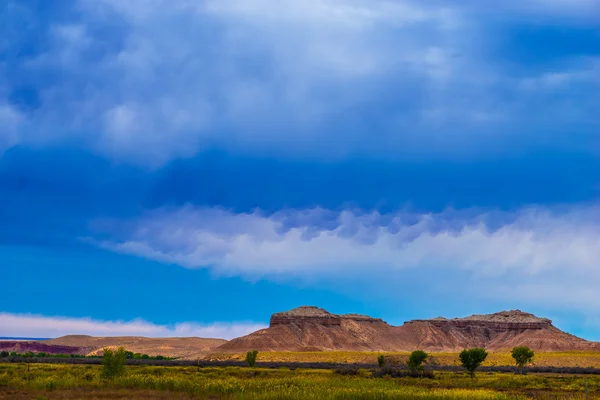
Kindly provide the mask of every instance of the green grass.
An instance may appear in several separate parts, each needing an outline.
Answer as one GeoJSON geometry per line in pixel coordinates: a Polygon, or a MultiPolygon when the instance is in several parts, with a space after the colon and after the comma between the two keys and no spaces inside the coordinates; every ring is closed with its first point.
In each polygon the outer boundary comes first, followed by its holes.
{"type": "Polygon", "coordinates": [[[215,368],[173,367],[128,366],[126,376],[112,380],[101,380],[101,367],[89,365],[71,365],[31,364],[29,373],[25,364],[0,364],[0,398],[80,398],[82,390],[103,393],[104,398],[118,398],[119,392],[127,398],[137,398],[152,399],[158,393],[176,393],[195,398],[232,399],[325,399],[517,399],[523,399],[532,395],[539,399],[564,398],[583,398],[586,378],[593,398],[600,394],[600,377],[519,375],[494,373],[480,373],[474,381],[464,374],[454,373],[437,373],[435,379],[401,378],[372,378],[369,371],[363,370],[356,376],[342,376],[328,370],[241,368],[237,367],[215,368]],[[105,397],[110,393],[116,393],[111,397],[105,397]]]}
{"type": "MultiPolygon", "coordinates": [[[[260,352],[256,361],[293,362],[324,362],[347,363],[370,363],[375,365],[379,354],[385,355],[387,361],[392,364],[405,363],[410,353],[406,352],[363,352],[341,351],[322,351],[318,352],[260,352]]],[[[563,367],[593,367],[600,368],[600,352],[577,352],[536,352],[533,365],[540,366],[563,367]]],[[[483,366],[514,366],[514,361],[509,350],[505,351],[490,352],[483,366]]],[[[429,352],[430,356],[440,365],[460,365],[457,353],[429,352]]],[[[245,354],[214,354],[208,357],[217,360],[244,360],[245,354]]]]}

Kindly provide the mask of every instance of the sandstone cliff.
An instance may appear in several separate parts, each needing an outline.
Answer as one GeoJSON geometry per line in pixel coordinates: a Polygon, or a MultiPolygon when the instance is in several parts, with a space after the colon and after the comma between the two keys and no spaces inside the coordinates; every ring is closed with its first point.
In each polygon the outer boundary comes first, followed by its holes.
{"type": "Polygon", "coordinates": [[[517,310],[452,319],[441,318],[408,321],[403,326],[393,326],[380,319],[355,314],[337,315],[316,307],[304,306],[290,311],[273,314],[270,323],[270,327],[230,341],[219,347],[216,351],[235,352],[253,349],[261,351],[308,351],[331,350],[366,351],[411,351],[417,349],[454,352],[471,347],[482,347],[492,350],[510,349],[516,346],[525,345],[537,350],[548,351],[595,350],[599,347],[595,344],[561,331],[553,326],[550,320],[517,310]]]}

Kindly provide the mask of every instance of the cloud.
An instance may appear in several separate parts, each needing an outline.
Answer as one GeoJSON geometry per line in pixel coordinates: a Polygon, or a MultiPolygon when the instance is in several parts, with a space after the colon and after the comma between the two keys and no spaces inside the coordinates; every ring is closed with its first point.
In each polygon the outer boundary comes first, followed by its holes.
{"type": "Polygon", "coordinates": [[[13,337],[28,337],[51,338],[72,334],[82,334],[96,336],[135,336],[158,337],[193,337],[230,339],[248,334],[266,326],[261,324],[244,322],[201,324],[190,322],[178,323],[174,325],[157,325],[143,320],[123,321],[102,321],[86,318],[53,317],[25,314],[0,313],[0,336],[13,337]]]}
{"type": "MultiPolygon", "coordinates": [[[[486,156],[495,152],[507,152],[549,139],[547,133],[537,136],[535,127],[550,117],[556,130],[551,135],[571,135],[573,120],[593,123],[591,88],[577,92],[582,109],[574,114],[567,98],[574,92],[570,80],[563,80],[550,94],[529,81],[552,82],[535,72],[516,77],[495,46],[498,33],[492,29],[496,17],[475,18],[472,13],[482,11],[473,1],[461,6],[440,2],[341,0],[250,0],[243,3],[229,0],[200,2],[151,0],[134,2],[81,0],[71,12],[79,18],[54,20],[45,28],[43,46],[24,58],[10,58],[8,70],[23,72],[14,79],[7,72],[2,80],[10,87],[12,81],[34,81],[39,104],[17,131],[20,145],[72,141],[106,156],[129,163],[160,166],[175,158],[192,156],[208,148],[217,147],[239,152],[266,153],[284,157],[305,156],[329,159],[364,154],[396,158],[486,156]],[[529,91],[520,91],[522,78],[529,91]]],[[[587,60],[576,59],[568,65],[541,74],[578,74],[586,82],[593,79],[594,71],[587,60]]],[[[536,10],[586,9],[589,3],[584,1],[568,6],[563,2],[538,0],[536,10]]],[[[511,2],[499,17],[508,22],[516,15],[517,2],[511,2]]]]}
{"type": "Polygon", "coordinates": [[[93,228],[99,233],[93,242],[106,249],[190,268],[207,268],[217,275],[238,276],[251,281],[262,279],[277,282],[296,282],[343,292],[358,290],[366,297],[386,295],[385,299],[404,299],[412,292],[430,299],[445,299],[451,296],[457,301],[469,302],[480,301],[526,308],[531,307],[560,310],[575,310],[594,316],[600,304],[600,296],[595,286],[600,276],[597,261],[600,257],[600,210],[597,205],[574,205],[567,207],[529,207],[514,211],[468,209],[419,214],[407,211],[383,213],[354,210],[335,211],[323,209],[289,210],[268,214],[257,210],[250,213],[236,213],[222,209],[186,207],[151,211],[141,218],[127,221],[98,220],[93,228]]]}
{"type": "Polygon", "coordinates": [[[541,208],[530,208],[514,212],[479,212],[475,210],[450,211],[434,214],[414,214],[403,212],[389,214],[371,213],[349,210],[338,212],[321,209],[283,211],[268,215],[259,212],[236,214],[222,209],[196,208],[189,206],[176,210],[156,210],[137,220],[126,223],[115,221],[99,221],[95,228],[112,236],[101,242],[102,246],[116,251],[150,258],[191,268],[207,267],[242,275],[326,276],[332,274],[340,275],[376,269],[391,272],[409,268],[425,268],[442,267],[469,271],[476,275],[500,276],[515,270],[527,275],[542,276],[547,273],[568,268],[575,274],[597,274],[596,261],[600,255],[600,240],[599,209],[595,207],[558,211],[541,208]]]}
{"type": "Polygon", "coordinates": [[[0,102],[0,156],[3,149],[9,148],[18,143],[19,139],[18,132],[19,126],[23,121],[23,116],[11,106],[5,103],[0,102]]]}

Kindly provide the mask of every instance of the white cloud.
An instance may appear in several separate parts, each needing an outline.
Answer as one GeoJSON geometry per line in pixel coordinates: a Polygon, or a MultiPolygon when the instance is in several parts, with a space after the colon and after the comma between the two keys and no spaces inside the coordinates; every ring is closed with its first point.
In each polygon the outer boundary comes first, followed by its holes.
{"type": "MultiPolygon", "coordinates": [[[[401,211],[389,214],[348,210],[340,212],[321,209],[283,211],[269,215],[259,212],[239,214],[220,209],[184,207],[176,210],[159,209],[133,221],[98,221],[94,228],[104,238],[94,243],[112,251],[129,254],[190,268],[208,268],[218,275],[240,276],[250,280],[263,279],[280,282],[304,282],[344,291],[359,284],[363,293],[381,293],[375,288],[410,288],[413,282],[427,282],[421,293],[432,298],[453,294],[457,299],[506,302],[525,308],[532,306],[568,310],[579,310],[593,316],[600,305],[600,295],[596,287],[600,274],[597,261],[600,257],[600,209],[596,204],[557,209],[532,207],[513,212],[469,210],[449,210],[435,214],[417,214],[401,211]],[[470,289],[455,294],[455,288],[466,286],[470,289]]],[[[403,298],[401,293],[388,293],[386,298],[403,298]]]]}
{"type": "Polygon", "coordinates": [[[113,239],[103,242],[103,246],[119,252],[134,254],[192,268],[210,267],[220,271],[251,276],[287,275],[291,276],[345,274],[375,269],[392,272],[407,268],[444,267],[469,271],[481,276],[500,276],[515,270],[533,276],[542,276],[547,273],[568,268],[575,274],[598,274],[596,262],[600,256],[600,211],[595,206],[561,213],[545,209],[530,208],[511,214],[486,213],[478,214],[471,211],[416,215],[401,213],[386,215],[348,211],[337,213],[320,209],[282,212],[266,216],[257,211],[250,214],[236,214],[223,210],[186,207],[175,211],[157,210],[127,225],[105,221],[97,225],[97,229],[114,234],[113,239]]]}
{"type": "Polygon", "coordinates": [[[179,323],[172,326],[158,325],[141,320],[127,321],[102,321],[86,318],[51,317],[46,316],[23,314],[0,313],[0,336],[15,337],[37,337],[52,338],[72,334],[82,334],[96,336],[135,336],[158,337],[193,337],[230,339],[248,334],[266,326],[261,324],[240,322],[226,323],[199,324],[192,322],[179,323]]]}

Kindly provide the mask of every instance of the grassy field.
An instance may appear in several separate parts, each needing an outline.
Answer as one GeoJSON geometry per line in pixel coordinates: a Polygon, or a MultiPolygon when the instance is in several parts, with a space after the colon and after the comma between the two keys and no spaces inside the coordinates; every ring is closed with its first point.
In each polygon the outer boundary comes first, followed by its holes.
{"type": "Polygon", "coordinates": [[[362,370],[356,375],[351,376],[341,375],[329,370],[239,368],[235,367],[215,368],[170,367],[127,366],[126,375],[113,381],[101,379],[101,366],[91,365],[18,364],[0,364],[0,399],[73,399],[77,398],[116,399],[164,399],[168,398],[231,399],[427,399],[521,399],[529,398],[548,399],[562,398],[584,399],[585,385],[587,379],[591,399],[600,398],[600,377],[593,377],[546,375],[521,375],[494,373],[480,373],[474,381],[463,373],[437,372],[434,379],[406,378],[372,378],[370,371],[362,370]]]}
{"type": "MultiPolygon", "coordinates": [[[[258,361],[289,362],[325,362],[348,363],[370,363],[375,364],[379,354],[384,354],[390,364],[406,363],[409,353],[363,352],[329,351],[328,352],[261,352],[258,356],[258,361]]],[[[541,366],[564,367],[591,367],[600,368],[600,352],[537,352],[532,365],[541,366]]],[[[490,352],[483,366],[511,366],[515,364],[510,354],[510,350],[505,352],[490,352]]],[[[458,353],[430,353],[430,362],[445,366],[460,365],[458,358],[458,353]]],[[[245,354],[213,354],[207,358],[215,360],[241,360],[245,359],[245,354]]]]}

